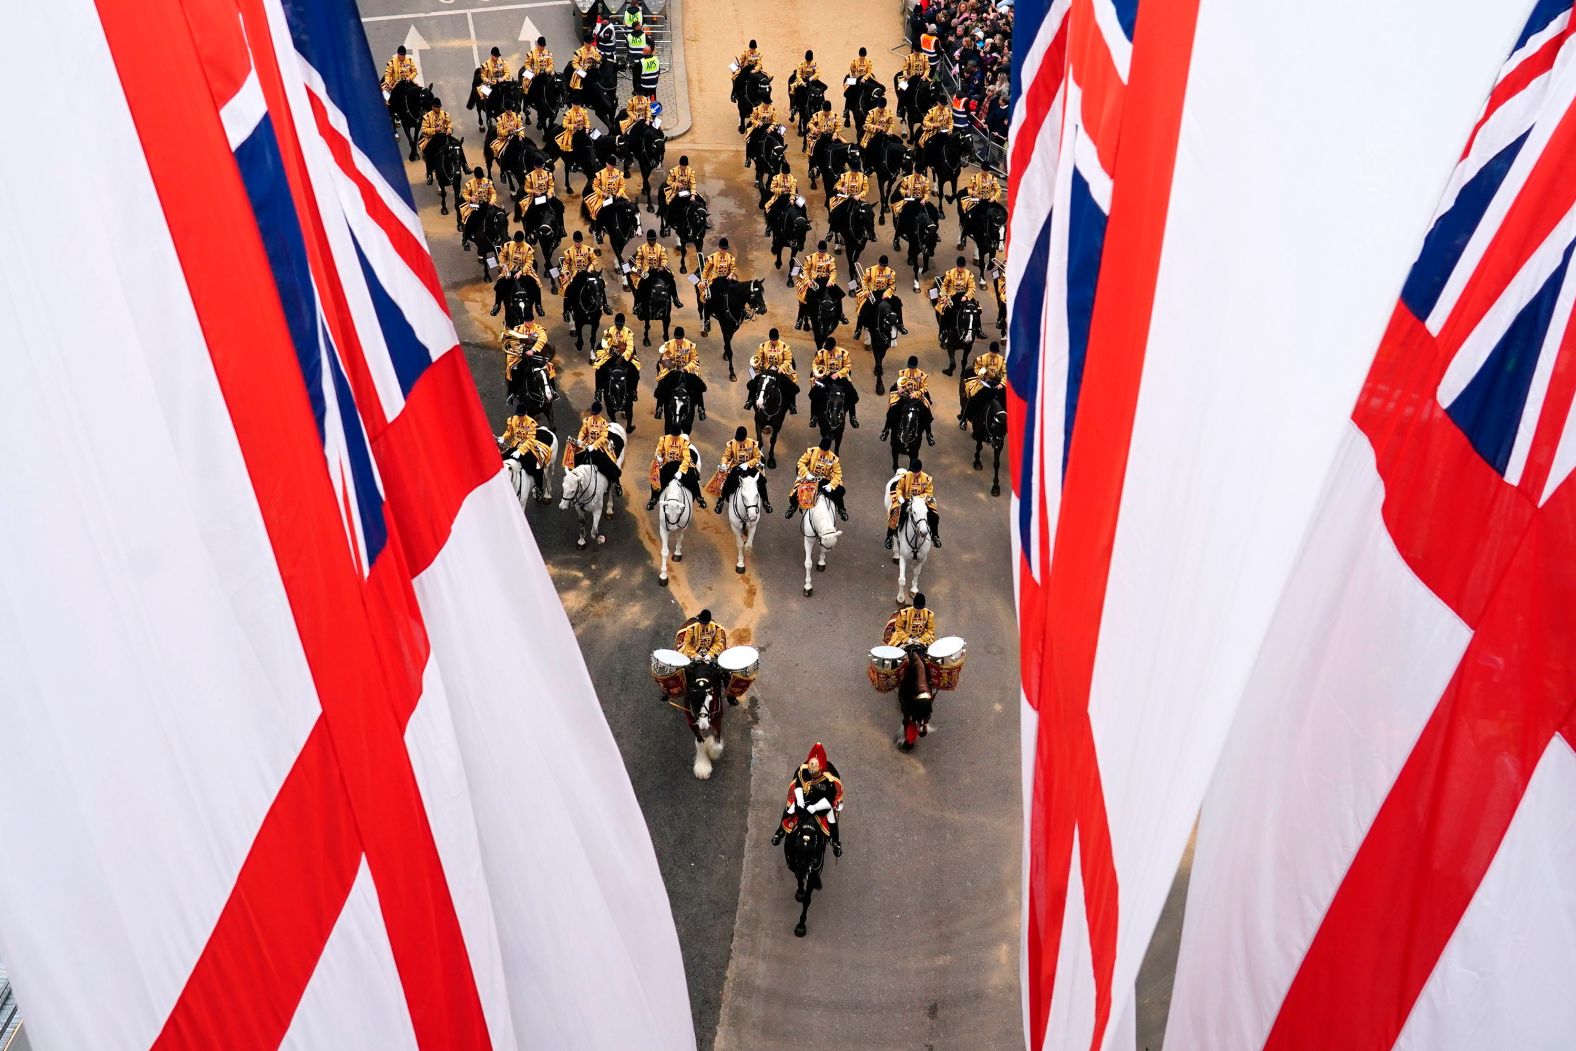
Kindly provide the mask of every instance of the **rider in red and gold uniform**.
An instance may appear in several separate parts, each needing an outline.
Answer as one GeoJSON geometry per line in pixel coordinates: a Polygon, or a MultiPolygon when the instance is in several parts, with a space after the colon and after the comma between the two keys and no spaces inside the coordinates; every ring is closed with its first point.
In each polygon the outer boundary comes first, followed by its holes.
{"type": "Polygon", "coordinates": [[[765,513],[770,514],[773,510],[767,491],[767,477],[763,469],[763,454],[757,441],[749,436],[745,426],[738,426],[734,438],[725,444],[713,476],[705,488],[717,499],[714,509],[717,514],[722,514],[727,501],[738,487],[741,472],[755,471],[758,479],[757,488],[765,513]]]}
{"type": "Polygon", "coordinates": [[[889,619],[882,634],[882,644],[902,648],[913,646],[927,647],[936,641],[937,636],[934,613],[927,608],[924,594],[914,594],[912,605],[899,608],[889,619]]]}
{"type": "Polygon", "coordinates": [[[773,834],[772,845],[778,846],[786,835],[796,830],[803,814],[808,814],[817,822],[822,833],[830,836],[834,855],[840,857],[842,853],[837,817],[844,804],[844,788],[834,766],[829,762],[823,745],[817,742],[792,777],[788,789],[784,814],[778,830],[773,834]]]}
{"type": "Polygon", "coordinates": [[[715,622],[709,609],[702,609],[697,616],[685,621],[675,636],[674,648],[692,660],[714,660],[728,647],[727,629],[719,623],[715,622]]]}
{"type": "Polygon", "coordinates": [[[889,496],[888,520],[884,547],[891,550],[896,531],[900,524],[906,502],[915,497],[923,498],[927,506],[929,530],[933,545],[938,548],[942,546],[939,534],[939,519],[933,478],[923,470],[922,461],[916,457],[911,459],[907,471],[900,475],[889,496]]]}

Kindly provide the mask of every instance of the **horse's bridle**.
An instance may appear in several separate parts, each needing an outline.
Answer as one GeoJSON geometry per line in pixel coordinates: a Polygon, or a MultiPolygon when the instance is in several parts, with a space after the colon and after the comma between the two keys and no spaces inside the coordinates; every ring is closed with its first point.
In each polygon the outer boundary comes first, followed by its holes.
{"type": "Polygon", "coordinates": [[[745,502],[741,478],[739,486],[733,493],[730,500],[731,510],[741,523],[748,523],[751,519],[747,516],[753,508],[756,513],[756,518],[758,522],[760,502],[758,492],[756,500],[752,502],[745,502]]]}

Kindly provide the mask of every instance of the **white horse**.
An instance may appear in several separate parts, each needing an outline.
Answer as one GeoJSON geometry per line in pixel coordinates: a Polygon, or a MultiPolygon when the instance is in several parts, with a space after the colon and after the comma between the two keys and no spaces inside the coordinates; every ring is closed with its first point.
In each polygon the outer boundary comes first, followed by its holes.
{"type": "MultiPolygon", "coordinates": [[[[899,570],[896,600],[899,605],[906,604],[919,590],[920,574],[931,552],[933,545],[929,527],[929,509],[924,497],[915,496],[908,499],[899,509],[898,527],[893,543],[893,561],[898,564],[899,570]]],[[[899,480],[908,471],[900,470],[886,485],[887,504],[883,510],[890,506],[892,494],[899,480]]]]}
{"type": "Polygon", "coordinates": [[[737,552],[736,573],[742,574],[746,571],[745,552],[753,549],[753,542],[760,518],[762,502],[759,491],[759,474],[757,472],[741,476],[737,487],[730,498],[727,507],[727,517],[736,541],[737,552]]]}
{"type": "MultiPolygon", "coordinates": [[[[677,473],[662,490],[657,507],[662,548],[659,582],[663,588],[667,586],[669,577],[668,564],[669,560],[670,538],[674,538],[672,544],[672,562],[683,562],[682,545],[684,532],[692,523],[694,501],[688,489],[683,484],[677,473]]],[[[693,467],[698,473],[702,466],[700,457],[692,452],[693,467]]]]}
{"type": "MultiPolygon", "coordinates": [[[[826,566],[826,552],[834,548],[842,532],[835,525],[835,505],[822,489],[818,488],[815,502],[811,508],[800,513],[805,547],[805,570],[804,593],[807,597],[813,594],[812,574],[812,563],[816,571],[824,571],[826,566]],[[819,557],[815,557],[819,545],[819,557]]],[[[792,493],[790,498],[797,498],[792,493]]]]}
{"type": "Polygon", "coordinates": [[[510,483],[523,511],[528,510],[530,501],[533,497],[540,503],[550,502],[552,498],[552,473],[559,449],[557,438],[549,428],[538,426],[537,438],[549,446],[549,457],[542,471],[542,481],[539,487],[531,476],[516,459],[507,456],[504,460],[510,483]]]}
{"type": "MultiPolygon", "coordinates": [[[[591,535],[599,545],[606,540],[600,530],[603,515],[611,518],[614,514],[611,497],[611,488],[606,478],[589,459],[566,473],[563,481],[560,508],[566,510],[573,507],[579,522],[577,547],[585,548],[591,535]]],[[[620,424],[609,424],[615,462],[622,467],[626,445],[626,432],[620,424]]]]}

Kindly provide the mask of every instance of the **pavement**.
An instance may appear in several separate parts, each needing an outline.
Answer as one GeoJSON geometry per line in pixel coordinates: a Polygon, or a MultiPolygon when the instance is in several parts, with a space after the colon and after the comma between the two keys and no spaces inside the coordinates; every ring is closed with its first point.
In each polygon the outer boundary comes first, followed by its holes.
{"type": "MultiPolygon", "coordinates": [[[[896,705],[865,680],[866,655],[894,607],[897,573],[881,543],[890,454],[877,440],[885,402],[874,394],[868,351],[853,346],[864,428],[848,433],[842,449],[852,518],[809,599],[801,594],[804,552],[798,524],[781,520],[795,459],[812,441],[806,404],[787,424],[769,487],[779,514],[763,523],[745,575],[733,573],[734,542],[722,519],[701,511],[666,589],[656,579],[658,539],[640,478],[661,426],[650,417],[656,345],[643,352],[644,380],[626,472],[628,494],[606,527],[606,546],[576,549],[572,516],[551,504],[527,515],[574,627],[650,828],[677,922],[700,1046],[739,1051],[819,1045],[867,1050],[1021,1047],[1017,956],[1021,828],[1017,662],[1007,496],[991,498],[988,449],[983,473],[971,470],[973,443],[954,426],[957,383],[938,374],[945,361],[928,304],[904,283],[909,328],[888,358],[888,380],[910,352],[934,375],[937,444],[924,457],[937,482],[945,547],[933,553],[922,583],[942,632],[966,637],[970,655],[960,689],[938,700],[935,732],[908,755],[895,750],[896,705]],[[746,705],[728,712],[726,753],[706,783],[691,777],[692,738],[649,681],[647,656],[703,605],[730,629],[732,640],[760,648],[763,673],[746,705]],[[829,862],[803,940],[791,933],[799,911],[781,853],[768,845],[792,770],[816,740],[824,742],[847,784],[843,859],[829,862]]],[[[710,0],[676,7],[666,12],[680,45],[664,81],[676,81],[669,159],[688,153],[712,206],[713,236],[729,236],[746,277],[766,277],[770,315],[747,324],[735,342],[744,359],[774,324],[788,335],[804,374],[814,347],[792,331],[794,302],[785,271],[774,270],[730,102],[727,64],[752,36],[760,42],[784,108],[787,73],[806,49],[814,49],[831,77],[864,45],[887,83],[901,62],[898,5],[710,0]]],[[[360,0],[369,39],[379,62],[417,31],[422,69],[460,122],[473,68],[494,42],[514,64],[535,35],[546,35],[561,65],[573,47],[575,12],[568,2],[443,4],[442,0],[360,0]]],[[[418,207],[486,413],[499,432],[506,414],[491,292],[415,165],[409,166],[418,207]]],[[[717,336],[699,340],[692,289],[685,283],[676,318],[701,345],[710,417],[691,434],[708,466],[744,415],[744,383],[728,383],[717,336]]],[[[591,372],[559,321],[559,300],[549,295],[547,326],[560,355],[564,394],[555,423],[560,435],[577,421],[591,394],[591,372]]],[[[951,207],[941,229],[943,247],[958,239],[951,207]]],[[[794,144],[788,157],[803,185],[806,165],[794,144]]],[[[577,199],[566,197],[571,229],[579,225],[577,199]]],[[[812,195],[815,238],[826,214],[812,195]]],[[[613,306],[632,314],[630,296],[619,292],[613,306]]]]}

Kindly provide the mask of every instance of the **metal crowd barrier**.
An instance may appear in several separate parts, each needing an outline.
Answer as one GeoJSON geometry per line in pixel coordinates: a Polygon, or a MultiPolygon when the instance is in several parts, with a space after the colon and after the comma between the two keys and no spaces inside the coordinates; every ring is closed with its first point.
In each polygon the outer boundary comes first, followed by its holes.
{"type": "MultiPolygon", "coordinates": [[[[967,128],[972,157],[978,165],[991,170],[1004,179],[1007,173],[1006,141],[992,134],[977,116],[968,118],[967,128]]],[[[959,83],[955,69],[947,56],[939,54],[932,66],[938,81],[945,90],[948,105],[953,96],[959,93],[959,83]]],[[[912,50],[918,45],[912,35],[908,15],[914,4],[911,0],[900,0],[899,13],[903,26],[904,40],[912,50]]]]}

